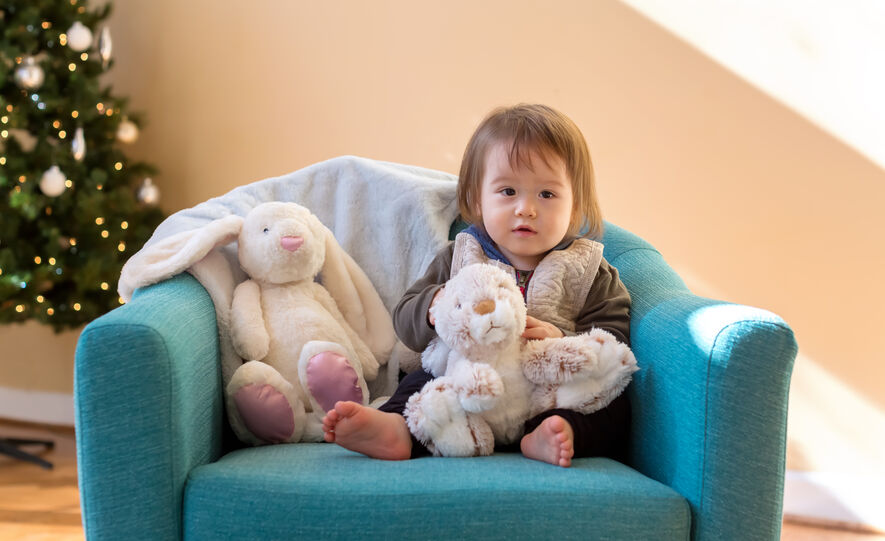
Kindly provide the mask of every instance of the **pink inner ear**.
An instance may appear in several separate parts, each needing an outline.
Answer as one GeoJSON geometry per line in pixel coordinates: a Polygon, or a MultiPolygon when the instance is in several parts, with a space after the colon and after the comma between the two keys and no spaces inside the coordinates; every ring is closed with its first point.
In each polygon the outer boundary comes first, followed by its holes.
{"type": "Polygon", "coordinates": [[[283,248],[288,251],[295,251],[301,247],[304,241],[302,237],[294,236],[286,236],[281,238],[280,243],[283,248]]]}

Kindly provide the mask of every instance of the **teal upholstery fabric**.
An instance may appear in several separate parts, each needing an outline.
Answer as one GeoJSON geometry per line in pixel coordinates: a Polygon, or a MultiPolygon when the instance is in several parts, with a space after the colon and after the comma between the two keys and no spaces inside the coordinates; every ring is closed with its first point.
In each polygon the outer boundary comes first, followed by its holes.
{"type": "Polygon", "coordinates": [[[675,489],[692,504],[692,539],[780,539],[786,443],[786,423],[789,382],[797,347],[792,331],[781,318],[763,310],[692,296],[681,280],[648,243],[621,228],[607,224],[605,257],[617,267],[634,300],[631,316],[632,345],[640,367],[629,389],[633,406],[632,466],[675,489]]]}
{"type": "Polygon", "coordinates": [[[786,440],[786,404],[796,344],[791,330],[780,318],[764,310],[696,297],[649,243],[612,224],[606,224],[605,257],[617,267],[633,298],[632,342],[640,367],[628,391],[634,408],[630,467],[605,459],[579,459],[571,469],[561,469],[508,454],[472,459],[425,458],[402,462],[377,461],[325,444],[292,444],[226,451],[222,441],[225,431],[215,310],[205,290],[188,274],[137,291],[132,302],[94,321],[83,331],[76,354],[75,389],[80,490],[86,536],[89,540],[150,539],[419,538],[489,538],[534,539],[551,537],[601,539],[779,539],[786,440]]]}
{"type": "Polygon", "coordinates": [[[75,397],[77,453],[83,522],[89,539],[139,540],[177,539],[181,537],[181,504],[185,479],[195,466],[216,460],[221,453],[222,397],[218,345],[214,307],[206,291],[192,276],[184,274],[162,283],[138,291],[130,303],[94,321],[85,328],[78,343],[75,361],[75,397]]]}
{"type": "Polygon", "coordinates": [[[333,445],[320,443],[271,446],[238,450],[192,472],[185,493],[185,533],[187,538],[221,540],[266,538],[271,539],[623,539],[638,540],[687,539],[689,532],[689,511],[685,500],[675,491],[619,463],[606,459],[577,459],[570,470],[526,459],[515,452],[468,459],[423,458],[407,461],[377,461],[333,445]]]}

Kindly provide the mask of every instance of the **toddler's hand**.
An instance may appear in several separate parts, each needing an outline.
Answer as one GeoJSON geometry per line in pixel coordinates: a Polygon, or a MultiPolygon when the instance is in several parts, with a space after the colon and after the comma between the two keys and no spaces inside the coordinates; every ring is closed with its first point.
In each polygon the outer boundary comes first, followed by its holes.
{"type": "Polygon", "coordinates": [[[544,321],[539,320],[531,316],[527,316],[526,321],[526,328],[522,335],[522,337],[529,339],[559,338],[564,336],[561,330],[552,324],[544,321]]]}
{"type": "MultiPolygon", "coordinates": [[[[431,302],[430,309],[432,309],[438,301],[438,300],[442,295],[446,286],[441,287],[435,294],[431,302]]],[[[435,326],[435,319],[430,310],[428,312],[427,319],[431,326],[435,326]]]]}

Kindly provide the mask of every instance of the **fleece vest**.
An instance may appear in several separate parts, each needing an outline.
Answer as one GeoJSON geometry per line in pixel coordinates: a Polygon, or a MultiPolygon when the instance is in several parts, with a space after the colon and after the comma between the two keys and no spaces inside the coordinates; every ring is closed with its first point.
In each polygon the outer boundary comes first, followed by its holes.
{"type": "MultiPolygon", "coordinates": [[[[531,316],[550,323],[565,331],[575,333],[575,321],[587,298],[603,257],[603,245],[599,242],[584,238],[578,238],[567,248],[549,252],[535,269],[526,292],[527,313],[531,316]]],[[[452,277],[463,267],[475,263],[493,264],[507,271],[515,278],[516,273],[513,267],[502,262],[491,259],[486,256],[479,242],[471,234],[461,232],[455,238],[451,272],[452,277]]]]}

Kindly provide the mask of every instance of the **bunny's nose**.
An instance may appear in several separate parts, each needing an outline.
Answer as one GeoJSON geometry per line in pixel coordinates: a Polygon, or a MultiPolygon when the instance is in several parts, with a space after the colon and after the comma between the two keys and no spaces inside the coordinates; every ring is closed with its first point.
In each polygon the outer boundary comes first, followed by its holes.
{"type": "Polygon", "coordinates": [[[280,242],[282,247],[286,250],[292,252],[296,250],[301,247],[304,241],[302,237],[294,236],[286,236],[281,238],[280,242]]]}
{"type": "Polygon", "coordinates": [[[474,312],[480,315],[484,315],[493,312],[495,309],[495,301],[488,299],[479,302],[474,305],[474,312]]]}

